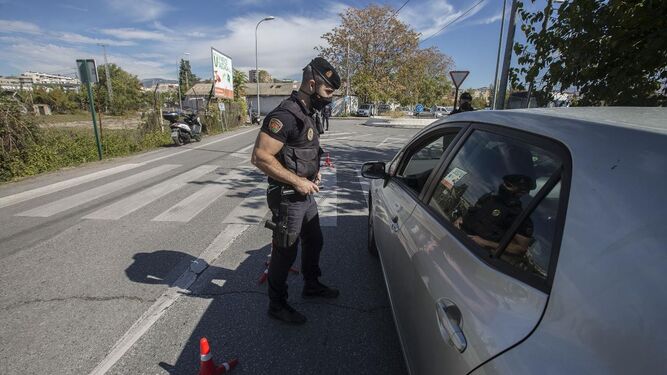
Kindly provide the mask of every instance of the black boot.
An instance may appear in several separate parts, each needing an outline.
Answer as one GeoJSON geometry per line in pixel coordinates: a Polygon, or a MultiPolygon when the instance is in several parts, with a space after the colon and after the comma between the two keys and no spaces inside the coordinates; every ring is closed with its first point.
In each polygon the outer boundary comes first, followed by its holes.
{"type": "Polygon", "coordinates": [[[269,307],[268,313],[270,317],[291,324],[300,325],[306,323],[307,320],[305,316],[297,311],[285,302],[277,304],[271,303],[269,307]]]}
{"type": "Polygon", "coordinates": [[[316,280],[314,281],[306,281],[302,294],[303,298],[324,298],[331,299],[339,297],[339,290],[334,288],[330,288],[316,280]]]}

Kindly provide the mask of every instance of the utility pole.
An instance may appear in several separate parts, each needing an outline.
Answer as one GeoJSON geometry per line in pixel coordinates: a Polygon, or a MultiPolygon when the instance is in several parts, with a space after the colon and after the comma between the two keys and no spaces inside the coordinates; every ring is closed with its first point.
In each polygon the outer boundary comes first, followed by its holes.
{"type": "Polygon", "coordinates": [[[112,103],[113,97],[112,85],[110,75],[108,59],[107,60],[106,44],[99,43],[97,44],[103,48],[105,64],[105,72],[109,99],[107,106],[107,112],[109,112],[109,105],[112,103]]]}
{"type": "Polygon", "coordinates": [[[492,103],[492,109],[496,110],[496,99],[498,91],[498,72],[500,60],[501,51],[502,43],[502,37],[504,29],[504,25],[506,10],[506,6],[507,0],[503,0],[503,7],[502,11],[501,24],[499,36],[499,40],[497,54],[496,68],[495,68],[492,97],[493,98],[492,103]]]}
{"type": "Polygon", "coordinates": [[[515,22],[518,5],[518,0],[512,0],[511,10],[505,47],[505,52],[502,71],[498,89],[498,93],[496,96],[495,105],[496,109],[504,109],[505,107],[506,92],[507,88],[513,45],[515,30],[515,22]]]}
{"type": "Polygon", "coordinates": [[[346,76],[347,74],[346,83],[346,91],[345,108],[345,112],[348,116],[349,115],[351,110],[350,105],[350,76],[349,61],[350,41],[348,36],[347,42],[346,63],[346,76]]]}

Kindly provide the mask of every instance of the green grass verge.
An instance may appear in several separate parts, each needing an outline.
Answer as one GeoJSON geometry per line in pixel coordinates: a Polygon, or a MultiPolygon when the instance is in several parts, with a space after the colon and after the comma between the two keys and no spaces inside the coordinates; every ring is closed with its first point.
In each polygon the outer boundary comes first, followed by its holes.
{"type": "MultiPolygon", "coordinates": [[[[36,140],[23,150],[16,150],[9,152],[0,152],[0,182],[5,182],[62,168],[76,166],[91,161],[98,160],[97,150],[92,129],[66,128],[48,128],[42,130],[36,140]]],[[[155,132],[142,134],[139,130],[110,130],[104,130],[103,147],[103,158],[109,158],[123,156],[167,145],[171,143],[169,132],[155,132]]]]}

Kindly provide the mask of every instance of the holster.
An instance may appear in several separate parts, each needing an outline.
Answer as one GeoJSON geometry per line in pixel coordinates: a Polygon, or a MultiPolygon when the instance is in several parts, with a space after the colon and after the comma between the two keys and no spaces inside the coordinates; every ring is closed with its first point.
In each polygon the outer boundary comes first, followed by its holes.
{"type": "Polygon", "coordinates": [[[288,212],[289,202],[287,198],[292,195],[297,194],[293,189],[285,187],[281,187],[281,199],[279,209],[277,223],[270,220],[265,221],[265,227],[273,231],[275,240],[277,245],[282,248],[287,248],[293,245],[298,238],[298,233],[290,233],[288,229],[288,212]]]}

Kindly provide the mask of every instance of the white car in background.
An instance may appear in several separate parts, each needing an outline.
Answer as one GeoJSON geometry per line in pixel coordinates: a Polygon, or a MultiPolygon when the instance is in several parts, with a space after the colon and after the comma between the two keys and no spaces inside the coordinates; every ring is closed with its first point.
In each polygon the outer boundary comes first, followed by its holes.
{"type": "Polygon", "coordinates": [[[444,106],[434,106],[431,110],[435,118],[439,118],[447,116],[451,111],[451,110],[444,106]]]}

